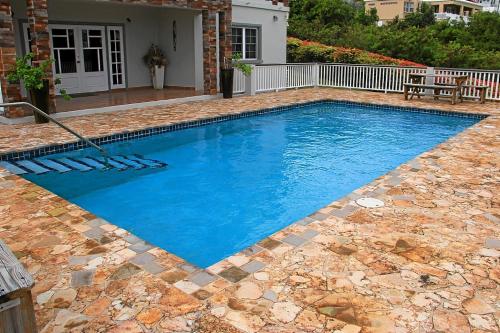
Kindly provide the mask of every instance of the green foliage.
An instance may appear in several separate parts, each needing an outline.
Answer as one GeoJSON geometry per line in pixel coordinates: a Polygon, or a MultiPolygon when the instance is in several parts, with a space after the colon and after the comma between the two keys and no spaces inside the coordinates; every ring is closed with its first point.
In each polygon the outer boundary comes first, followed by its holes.
{"type": "MultiPolygon", "coordinates": [[[[376,10],[372,9],[367,14],[362,1],[350,3],[339,0],[291,0],[290,6],[291,10],[289,21],[289,35],[304,40],[316,41],[328,45],[350,48],[357,48],[395,58],[404,59],[431,66],[490,69],[500,69],[500,13],[478,12],[471,17],[468,25],[461,21],[442,21],[436,22],[432,7],[426,4],[421,5],[417,12],[406,15],[404,19],[396,18],[392,23],[379,27],[375,24],[378,20],[376,10]]],[[[317,59],[329,59],[336,62],[335,56],[324,56],[323,51],[311,46],[295,49],[289,43],[289,57],[301,61],[319,61],[317,59]]],[[[374,61],[362,54],[353,56],[343,52],[340,61],[374,61]]]]}
{"type": "MultiPolygon", "coordinates": [[[[43,88],[44,84],[44,80],[51,78],[50,71],[50,67],[53,61],[51,60],[46,60],[35,66],[32,65],[32,61],[34,57],[33,53],[29,53],[21,57],[17,58],[13,70],[7,74],[7,81],[11,83],[22,83],[27,90],[39,90],[43,88]]],[[[65,89],[58,90],[65,100],[72,99],[67,93],[65,89]]],[[[54,84],[58,86],[61,82],[59,78],[55,78],[54,84]]]]}
{"type": "Polygon", "coordinates": [[[233,67],[239,69],[245,76],[249,76],[251,74],[252,70],[252,66],[243,62],[242,61],[242,57],[240,53],[237,53],[233,55],[232,64],[233,62],[233,67]]]}
{"type": "Polygon", "coordinates": [[[43,88],[43,80],[48,78],[48,72],[52,62],[51,60],[47,60],[42,62],[37,66],[32,66],[31,63],[34,56],[31,52],[25,55],[25,56],[17,58],[14,68],[12,71],[8,73],[7,78],[8,82],[13,83],[18,83],[22,82],[27,90],[33,90],[31,89],[39,90],[43,88]]]}

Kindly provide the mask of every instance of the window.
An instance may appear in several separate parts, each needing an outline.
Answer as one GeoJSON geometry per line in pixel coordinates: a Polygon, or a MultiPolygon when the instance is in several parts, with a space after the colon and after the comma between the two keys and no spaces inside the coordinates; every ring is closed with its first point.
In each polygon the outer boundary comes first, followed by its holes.
{"type": "Polygon", "coordinates": [[[239,53],[243,60],[258,60],[258,28],[242,27],[232,27],[232,45],[233,55],[239,53]]]}
{"type": "Polygon", "coordinates": [[[413,2],[404,2],[404,12],[407,13],[413,13],[414,11],[414,6],[413,2]]]}

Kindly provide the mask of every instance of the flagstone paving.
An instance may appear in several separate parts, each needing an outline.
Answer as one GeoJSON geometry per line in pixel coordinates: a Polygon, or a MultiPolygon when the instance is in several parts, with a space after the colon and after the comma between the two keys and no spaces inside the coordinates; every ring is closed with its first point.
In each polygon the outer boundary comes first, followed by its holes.
{"type": "MultiPolygon", "coordinates": [[[[36,281],[33,294],[38,325],[42,332],[257,332],[261,333],[312,332],[498,332],[500,323],[500,204],[498,194],[500,190],[500,112],[498,103],[479,104],[468,102],[452,106],[447,103],[425,99],[407,102],[399,95],[332,89],[305,89],[248,97],[128,111],[64,119],[65,123],[91,137],[177,122],[294,103],[328,98],[489,114],[488,118],[395,170],[255,245],[204,270],[199,269],[177,257],[151,245],[28,181],[0,169],[0,235],[33,275],[36,281]],[[384,207],[364,208],[355,202],[362,197],[376,198],[384,202],[384,207]]],[[[73,139],[52,125],[0,126],[0,152],[23,150],[73,139]]]]}

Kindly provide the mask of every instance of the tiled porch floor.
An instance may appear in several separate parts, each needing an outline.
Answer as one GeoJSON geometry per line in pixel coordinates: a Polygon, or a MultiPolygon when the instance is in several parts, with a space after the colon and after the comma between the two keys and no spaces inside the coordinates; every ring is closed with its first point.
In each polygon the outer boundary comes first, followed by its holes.
{"type": "MultiPolygon", "coordinates": [[[[206,276],[164,251],[141,244],[140,240],[27,181],[0,170],[0,235],[32,273],[37,282],[33,291],[39,326],[46,332],[64,331],[167,332],[235,332],[234,326],[245,332],[276,333],[303,332],[498,332],[500,312],[500,270],[499,266],[500,210],[500,177],[499,104],[489,103],[482,105],[469,102],[454,106],[430,100],[407,102],[399,95],[329,89],[306,89],[247,97],[160,107],[64,119],[65,123],[91,136],[96,136],[151,126],[325,98],[425,107],[491,114],[489,118],[339,201],[276,234],[252,249],[228,258],[210,269],[214,276],[206,276]],[[385,207],[374,209],[360,208],[351,201],[359,196],[371,196],[385,201],[385,207]]],[[[0,152],[33,147],[72,139],[51,125],[0,126],[0,152]]]]}
{"type": "Polygon", "coordinates": [[[57,112],[61,112],[96,108],[121,105],[154,101],[196,96],[202,94],[197,92],[192,88],[166,87],[161,90],[156,90],[150,87],[142,87],[140,88],[136,88],[122,89],[110,91],[79,95],[74,95],[71,100],[67,101],[60,97],[56,99],[57,112]]]}

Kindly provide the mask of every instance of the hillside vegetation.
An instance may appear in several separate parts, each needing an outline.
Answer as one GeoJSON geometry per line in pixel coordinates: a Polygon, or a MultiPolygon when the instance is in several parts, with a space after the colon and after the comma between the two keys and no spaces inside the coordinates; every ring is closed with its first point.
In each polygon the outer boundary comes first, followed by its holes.
{"type": "Polygon", "coordinates": [[[408,66],[415,67],[424,67],[424,65],[403,59],[397,59],[379,54],[359,49],[325,45],[317,42],[304,41],[290,36],[287,41],[287,62],[294,63],[314,62],[327,63],[338,63],[361,64],[408,66]]]}
{"type": "MultiPolygon", "coordinates": [[[[445,67],[492,69],[500,70],[500,14],[496,13],[481,12],[473,15],[469,23],[446,21],[436,22],[431,8],[426,5],[421,6],[417,12],[406,16],[403,20],[397,18],[391,23],[381,27],[377,26],[378,17],[375,10],[365,13],[363,2],[347,2],[343,0],[291,0],[290,5],[289,36],[333,46],[360,49],[381,54],[392,58],[405,59],[430,66],[445,67]]],[[[305,61],[316,61],[313,59],[301,59],[305,61]]]]}

